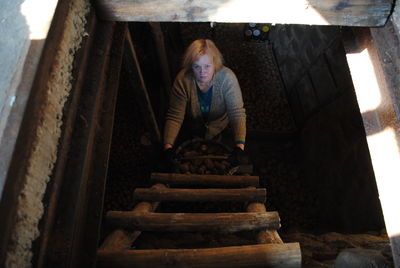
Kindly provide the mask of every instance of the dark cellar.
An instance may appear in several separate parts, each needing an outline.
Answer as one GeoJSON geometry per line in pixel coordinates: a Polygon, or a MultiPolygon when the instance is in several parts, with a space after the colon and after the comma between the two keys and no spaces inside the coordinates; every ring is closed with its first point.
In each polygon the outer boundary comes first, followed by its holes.
{"type": "MultiPolygon", "coordinates": [[[[324,267],[332,263],[341,249],[357,245],[362,247],[362,240],[373,236],[375,243],[364,245],[369,249],[379,249],[390,260],[390,249],[385,242],[384,226],[363,126],[346,58],[344,43],[351,49],[358,45],[358,38],[365,38],[365,29],[354,29],[343,27],[330,27],[278,25],[271,26],[267,39],[248,39],[245,35],[247,24],[173,23],[161,23],[161,29],[164,37],[170,73],[167,81],[172,81],[180,68],[183,49],[192,41],[198,38],[208,38],[214,40],[224,56],[225,64],[236,72],[241,87],[247,114],[247,150],[254,165],[254,175],[260,176],[260,185],[267,188],[267,210],[279,211],[282,223],[281,234],[284,240],[304,239],[307,244],[303,249],[303,265],[324,267]],[[366,238],[352,238],[351,234],[365,233],[366,238]]],[[[123,68],[118,96],[105,199],[105,210],[130,210],[135,204],[132,193],[133,188],[148,186],[150,173],[154,169],[156,156],[151,153],[157,145],[152,142],[140,105],[129,82],[128,72],[123,68]]],[[[149,23],[134,23],[130,25],[135,47],[158,125],[162,130],[167,100],[162,67],[158,57],[154,31],[149,23]]],[[[137,240],[138,247],[149,248],[172,248],[187,247],[190,241],[211,247],[232,243],[232,237],[206,243],[207,237],[183,237],[180,242],[177,235],[144,234],[137,240]]],[[[236,243],[249,243],[246,238],[238,237],[236,243]]]]}
{"type": "Polygon", "coordinates": [[[0,12],[0,61],[3,68],[0,77],[0,246],[0,267],[377,267],[400,267],[399,167],[400,158],[400,10],[396,0],[325,1],[199,0],[59,0],[39,1],[6,1],[0,12]],[[181,69],[185,50],[195,39],[211,39],[221,52],[226,67],[204,82],[195,69],[200,59],[210,59],[210,55],[201,56],[188,64],[196,76],[182,81],[182,92],[188,96],[186,110],[202,116],[204,128],[219,126],[233,120],[233,124],[211,140],[186,138],[191,129],[174,122],[179,134],[173,150],[167,150],[175,136],[163,139],[164,128],[171,131],[171,117],[183,116],[182,102],[174,107],[179,113],[171,114],[170,92],[178,94],[172,85],[181,69]],[[204,122],[204,108],[215,112],[214,122],[204,122]],[[239,83],[246,114],[245,120],[236,78],[239,83]],[[172,162],[166,163],[166,153],[172,153],[172,162]],[[240,151],[242,162],[231,156],[240,151]],[[246,123],[246,140],[242,136],[246,123]]]}

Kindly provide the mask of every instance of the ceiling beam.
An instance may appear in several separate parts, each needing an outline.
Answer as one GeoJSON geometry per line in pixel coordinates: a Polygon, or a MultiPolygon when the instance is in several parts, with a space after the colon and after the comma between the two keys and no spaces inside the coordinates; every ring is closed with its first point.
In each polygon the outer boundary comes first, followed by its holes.
{"type": "Polygon", "coordinates": [[[333,25],[354,26],[364,26],[368,27],[381,26],[385,24],[392,10],[393,0],[168,0],[94,0],[100,18],[107,20],[120,21],[142,21],[201,22],[254,22],[261,23],[294,24],[333,25]]]}

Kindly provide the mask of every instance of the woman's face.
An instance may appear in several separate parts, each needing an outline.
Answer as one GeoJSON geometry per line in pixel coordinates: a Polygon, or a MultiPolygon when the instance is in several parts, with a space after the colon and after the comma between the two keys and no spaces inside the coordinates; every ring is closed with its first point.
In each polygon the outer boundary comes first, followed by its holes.
{"type": "Polygon", "coordinates": [[[192,66],[193,72],[198,83],[207,83],[211,81],[213,77],[215,69],[212,59],[213,58],[206,54],[201,56],[200,56],[197,61],[193,62],[192,66]]]}

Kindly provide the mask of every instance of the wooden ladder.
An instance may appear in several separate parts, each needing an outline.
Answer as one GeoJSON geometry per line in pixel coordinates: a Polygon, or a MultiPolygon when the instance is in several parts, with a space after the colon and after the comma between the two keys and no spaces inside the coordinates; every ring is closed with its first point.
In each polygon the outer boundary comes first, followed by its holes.
{"type": "Polygon", "coordinates": [[[106,222],[117,228],[104,241],[97,252],[97,267],[104,267],[301,267],[301,253],[299,243],[284,243],[277,232],[280,226],[280,219],[277,212],[267,212],[264,204],[266,200],[266,188],[259,188],[259,176],[251,176],[205,175],[161,173],[152,173],[151,180],[155,184],[150,188],[137,188],[134,192],[135,199],[144,200],[137,204],[132,211],[109,211],[106,215],[106,222]],[[256,231],[255,244],[251,245],[193,249],[158,249],[144,250],[130,249],[133,243],[143,231],[182,232],[223,232],[256,231]],[[245,212],[235,213],[158,213],[154,212],[162,201],[187,201],[244,202],[248,204],[245,212]],[[188,186],[192,188],[169,188],[165,185],[174,186],[188,186]],[[194,187],[203,187],[200,189],[192,189],[194,187]]]}

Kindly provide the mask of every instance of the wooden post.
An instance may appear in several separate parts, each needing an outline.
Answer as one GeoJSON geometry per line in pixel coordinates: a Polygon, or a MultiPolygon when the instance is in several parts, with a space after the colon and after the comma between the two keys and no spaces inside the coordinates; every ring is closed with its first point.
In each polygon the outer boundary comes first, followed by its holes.
{"type": "Polygon", "coordinates": [[[300,248],[298,243],[289,243],[285,244],[265,244],[255,245],[200,249],[169,249],[147,250],[102,251],[99,250],[97,266],[100,267],[178,267],[278,267],[282,268],[295,267],[301,267],[301,255],[300,248]]]}
{"type": "MultiPolygon", "coordinates": [[[[261,244],[282,244],[283,242],[278,233],[276,230],[263,230],[258,233],[256,238],[258,243],[261,244]]],[[[264,204],[262,203],[252,203],[247,206],[247,212],[260,212],[258,213],[266,212],[266,208],[264,204]]]]}
{"type": "Polygon", "coordinates": [[[133,229],[145,231],[170,231],[174,232],[197,231],[223,232],[230,233],[239,231],[267,229],[270,230],[276,230],[280,228],[280,220],[277,212],[253,213],[143,213],[116,211],[109,211],[106,216],[107,222],[115,226],[122,228],[133,229]]]}
{"type": "Polygon", "coordinates": [[[226,186],[230,187],[245,186],[259,186],[259,176],[238,176],[216,175],[209,175],[187,174],[159,173],[151,173],[151,180],[155,182],[165,183],[171,185],[191,185],[202,186],[217,187],[226,186]]]}
{"type": "Polygon", "coordinates": [[[107,20],[124,21],[170,21],[193,22],[251,22],[285,24],[304,24],[327,25],[360,26],[383,26],[389,17],[394,0],[357,0],[353,1],[333,0],[326,0],[322,1],[314,0],[278,0],[274,1],[258,0],[254,0],[250,2],[247,0],[195,0],[190,1],[182,0],[172,0],[168,1],[158,0],[137,1],[127,0],[110,1],[108,0],[97,0],[95,3],[100,17],[107,20]]]}

